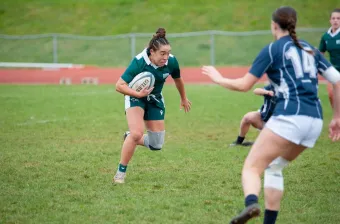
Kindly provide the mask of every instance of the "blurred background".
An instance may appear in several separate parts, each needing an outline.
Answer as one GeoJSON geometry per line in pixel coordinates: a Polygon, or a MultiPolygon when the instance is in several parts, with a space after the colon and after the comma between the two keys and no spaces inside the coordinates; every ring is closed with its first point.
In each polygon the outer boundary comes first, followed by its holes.
{"type": "Polygon", "coordinates": [[[126,67],[130,60],[145,47],[158,27],[164,27],[167,32],[168,38],[172,46],[172,52],[179,60],[182,66],[199,66],[203,64],[224,65],[249,65],[263,46],[273,40],[270,31],[271,14],[278,6],[289,5],[295,8],[298,13],[298,36],[317,46],[322,35],[329,27],[329,20],[330,12],[337,6],[338,0],[326,0],[321,2],[316,0],[289,0],[277,1],[255,0],[251,1],[245,0],[232,1],[218,0],[205,1],[199,0],[189,0],[185,1],[177,0],[167,1],[145,0],[2,0],[0,4],[0,62],[59,63],[67,63],[91,65],[103,67],[126,67]]]}

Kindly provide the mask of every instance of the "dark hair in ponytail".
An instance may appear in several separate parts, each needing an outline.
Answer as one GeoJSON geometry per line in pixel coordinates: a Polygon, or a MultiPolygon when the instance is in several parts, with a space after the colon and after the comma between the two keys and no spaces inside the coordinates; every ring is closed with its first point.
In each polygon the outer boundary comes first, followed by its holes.
{"type": "Polygon", "coordinates": [[[302,47],[298,40],[297,35],[295,30],[296,28],[297,18],[297,14],[295,10],[291,7],[284,6],[279,8],[272,14],[272,20],[279,25],[281,29],[286,30],[288,30],[290,36],[297,47],[311,54],[315,53],[311,50],[307,50],[302,47]]]}
{"type": "Polygon", "coordinates": [[[164,28],[157,28],[159,29],[155,32],[157,33],[153,35],[153,37],[150,41],[148,46],[148,50],[152,50],[157,51],[160,47],[162,45],[169,45],[169,43],[167,39],[166,38],[166,32],[164,28]]]}

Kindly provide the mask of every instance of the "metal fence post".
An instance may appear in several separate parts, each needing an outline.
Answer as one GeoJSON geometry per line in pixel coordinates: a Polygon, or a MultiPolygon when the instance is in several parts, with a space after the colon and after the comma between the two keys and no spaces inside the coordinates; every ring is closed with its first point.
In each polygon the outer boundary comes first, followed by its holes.
{"type": "Polygon", "coordinates": [[[131,43],[130,48],[131,46],[131,59],[133,59],[135,57],[136,53],[136,36],[133,32],[130,36],[131,43]]]}
{"type": "Polygon", "coordinates": [[[212,31],[210,35],[210,63],[211,65],[215,65],[215,40],[214,31],[212,31]]]}
{"type": "Polygon", "coordinates": [[[58,63],[58,45],[57,34],[53,34],[53,63],[58,63]]]}

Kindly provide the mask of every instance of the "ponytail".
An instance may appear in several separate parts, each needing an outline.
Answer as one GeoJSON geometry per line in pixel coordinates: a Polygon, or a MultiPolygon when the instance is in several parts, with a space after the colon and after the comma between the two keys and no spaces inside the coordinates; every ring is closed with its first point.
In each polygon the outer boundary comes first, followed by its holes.
{"type": "Polygon", "coordinates": [[[169,45],[169,43],[167,39],[166,38],[166,32],[164,28],[158,28],[158,29],[155,34],[154,34],[152,39],[150,41],[148,46],[148,50],[153,49],[151,50],[157,51],[160,47],[162,45],[169,45]]]}

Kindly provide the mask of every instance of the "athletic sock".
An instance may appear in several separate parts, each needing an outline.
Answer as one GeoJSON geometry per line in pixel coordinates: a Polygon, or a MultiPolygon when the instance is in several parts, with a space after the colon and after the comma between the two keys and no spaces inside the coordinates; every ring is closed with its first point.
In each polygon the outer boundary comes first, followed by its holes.
{"type": "Polygon", "coordinates": [[[125,165],[119,164],[118,169],[120,172],[124,172],[125,173],[127,169],[127,165],[125,165]]]}
{"type": "Polygon", "coordinates": [[[143,143],[145,147],[149,148],[149,139],[147,134],[144,134],[144,139],[143,143]]]}
{"type": "Polygon", "coordinates": [[[278,214],[278,211],[268,210],[266,208],[265,213],[264,220],[263,224],[275,224],[278,214]]]}
{"type": "Polygon", "coordinates": [[[242,144],[245,138],[245,137],[238,136],[236,141],[238,144],[242,144]]]}
{"type": "Polygon", "coordinates": [[[247,207],[253,204],[258,203],[258,197],[256,195],[252,194],[248,195],[245,199],[245,206],[247,207]]]}

